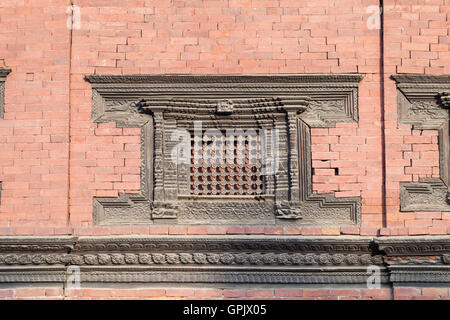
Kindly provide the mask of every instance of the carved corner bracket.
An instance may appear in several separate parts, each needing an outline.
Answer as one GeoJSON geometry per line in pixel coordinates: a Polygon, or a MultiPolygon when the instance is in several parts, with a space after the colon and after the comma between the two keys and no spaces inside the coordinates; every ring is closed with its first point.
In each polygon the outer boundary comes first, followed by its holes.
{"type": "Polygon", "coordinates": [[[305,225],[359,225],[360,207],[360,198],[335,198],[333,194],[316,194],[312,192],[312,181],[310,127],[334,127],[336,123],[358,122],[358,85],[363,76],[357,75],[298,75],[238,76],[193,76],[175,75],[153,76],[138,75],[134,76],[102,76],[94,75],[85,77],[92,85],[92,96],[93,102],[92,117],[94,122],[115,122],[118,127],[138,127],[142,128],[141,143],[142,162],[141,169],[141,192],[137,194],[122,194],[117,198],[94,198],[94,223],[100,225],[154,223],[160,221],[173,223],[232,224],[290,224],[300,222],[305,225]],[[184,201],[189,198],[183,195],[186,189],[183,184],[177,186],[176,179],[188,177],[186,166],[171,166],[164,151],[171,143],[160,129],[173,130],[180,124],[188,128],[196,118],[202,120],[206,127],[220,126],[222,122],[240,128],[247,128],[252,125],[278,128],[284,132],[280,138],[280,143],[285,143],[281,156],[285,162],[281,163],[279,173],[266,181],[266,188],[273,190],[273,194],[252,197],[256,202],[226,199],[226,201],[194,202],[184,201]]]}
{"type": "Polygon", "coordinates": [[[421,178],[418,183],[401,183],[400,206],[402,211],[450,211],[450,163],[449,150],[450,146],[449,139],[449,111],[450,75],[439,76],[417,75],[393,75],[392,78],[396,81],[398,94],[398,123],[412,125],[412,128],[420,130],[429,129],[438,130],[439,136],[439,164],[440,178],[421,178]]]}

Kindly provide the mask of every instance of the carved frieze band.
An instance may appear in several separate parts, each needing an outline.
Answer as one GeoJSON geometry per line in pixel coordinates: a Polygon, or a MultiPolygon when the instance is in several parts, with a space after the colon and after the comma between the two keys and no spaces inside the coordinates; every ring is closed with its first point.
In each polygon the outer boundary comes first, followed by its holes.
{"type": "Polygon", "coordinates": [[[398,96],[398,120],[399,124],[407,124],[412,125],[413,129],[423,130],[424,129],[434,129],[439,131],[439,164],[440,178],[421,178],[418,183],[401,183],[401,211],[450,211],[450,204],[449,200],[450,190],[450,164],[449,150],[450,146],[449,139],[449,108],[450,76],[446,75],[440,76],[412,75],[395,75],[391,77],[397,82],[398,96]]]}
{"type": "Polygon", "coordinates": [[[379,266],[383,283],[390,282],[450,282],[450,236],[369,238],[361,237],[309,237],[233,236],[221,237],[217,236],[191,237],[164,236],[68,237],[0,237],[0,283],[35,282],[63,282],[68,266],[80,266],[82,282],[124,282],[213,283],[367,283],[367,266],[379,266]]]}
{"type": "Polygon", "coordinates": [[[92,115],[94,122],[115,122],[118,127],[143,127],[142,141],[141,193],[137,195],[122,194],[117,198],[94,198],[94,223],[102,225],[122,224],[157,223],[161,218],[163,223],[242,224],[285,224],[300,223],[306,225],[354,225],[359,223],[360,198],[336,198],[331,194],[317,195],[312,192],[312,186],[309,130],[313,127],[332,127],[339,122],[358,122],[357,93],[361,75],[219,76],[180,76],[176,75],[154,76],[94,76],[85,77],[92,85],[93,108],[92,115]],[[251,128],[256,125],[261,128],[280,128],[280,144],[285,143],[287,147],[282,147],[280,154],[280,170],[275,178],[269,175],[265,181],[265,191],[270,192],[255,202],[245,201],[196,201],[194,206],[187,197],[177,199],[178,190],[186,190],[185,182],[176,181],[178,171],[185,180],[186,172],[180,167],[171,168],[165,148],[172,143],[168,133],[179,125],[190,128],[194,120],[202,120],[205,128],[211,127],[226,128],[227,124],[239,128],[251,128]],[[153,149],[150,155],[148,149],[153,149]]]}

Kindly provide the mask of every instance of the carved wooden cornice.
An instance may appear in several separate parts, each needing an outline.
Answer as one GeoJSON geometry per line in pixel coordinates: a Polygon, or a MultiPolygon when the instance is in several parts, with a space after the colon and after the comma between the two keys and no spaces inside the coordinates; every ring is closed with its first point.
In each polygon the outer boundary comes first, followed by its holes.
{"type": "Polygon", "coordinates": [[[375,238],[352,236],[327,237],[289,236],[124,236],[90,237],[63,236],[59,237],[0,237],[0,283],[64,282],[68,266],[80,266],[81,281],[87,283],[117,282],[200,283],[319,283],[327,284],[340,283],[365,283],[370,273],[366,272],[369,266],[379,266],[383,283],[398,283],[414,281],[426,283],[438,281],[442,283],[450,282],[450,236],[420,237],[383,237],[375,238]]]}
{"type": "Polygon", "coordinates": [[[391,76],[393,80],[395,80],[397,84],[403,85],[408,84],[416,84],[414,83],[423,84],[435,84],[450,83],[450,75],[431,75],[411,74],[397,74],[391,76]]]}
{"type": "Polygon", "coordinates": [[[110,84],[114,83],[121,84],[174,84],[198,83],[196,84],[207,83],[229,83],[233,84],[238,83],[291,83],[295,84],[308,82],[337,83],[356,83],[361,81],[364,76],[357,74],[340,74],[336,75],[332,74],[306,74],[302,75],[292,74],[279,75],[270,74],[266,75],[122,75],[89,75],[84,78],[92,84],[110,84]]]}

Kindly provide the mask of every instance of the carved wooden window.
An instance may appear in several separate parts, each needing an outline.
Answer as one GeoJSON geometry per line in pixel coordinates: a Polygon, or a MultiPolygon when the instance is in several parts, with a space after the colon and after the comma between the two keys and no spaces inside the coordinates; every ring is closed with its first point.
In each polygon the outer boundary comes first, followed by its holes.
{"type": "Polygon", "coordinates": [[[310,127],[334,127],[337,122],[357,122],[357,89],[361,77],[356,75],[290,75],[286,76],[90,76],[86,78],[93,85],[93,121],[98,122],[116,122],[117,126],[142,127],[141,194],[123,194],[116,198],[94,198],[94,220],[96,224],[151,223],[214,224],[238,224],[350,225],[359,224],[360,198],[336,198],[331,194],[317,194],[312,192],[310,127]],[[186,154],[214,155],[215,163],[195,162],[192,158],[186,159],[186,154]]]}
{"type": "Polygon", "coordinates": [[[427,178],[420,178],[419,182],[411,183],[409,182],[400,184],[401,193],[400,195],[401,211],[450,211],[450,181],[449,132],[450,80],[450,76],[446,75],[440,76],[412,75],[395,75],[393,77],[397,84],[398,94],[398,123],[411,125],[414,130],[427,130],[434,129],[439,131],[439,177],[427,178]]]}

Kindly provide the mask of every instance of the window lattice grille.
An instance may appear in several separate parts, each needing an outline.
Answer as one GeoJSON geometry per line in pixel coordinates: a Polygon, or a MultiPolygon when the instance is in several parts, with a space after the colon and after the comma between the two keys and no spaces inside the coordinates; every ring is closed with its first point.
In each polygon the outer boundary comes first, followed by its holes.
{"type": "Polygon", "coordinates": [[[221,132],[224,133],[220,137],[214,136],[203,138],[191,134],[191,154],[190,183],[191,195],[198,195],[206,196],[217,195],[260,195],[264,193],[264,180],[261,171],[261,161],[259,143],[259,135],[251,137],[247,136],[239,136],[231,138],[226,136],[225,132],[221,132]],[[195,158],[196,154],[199,159],[195,158]]]}

